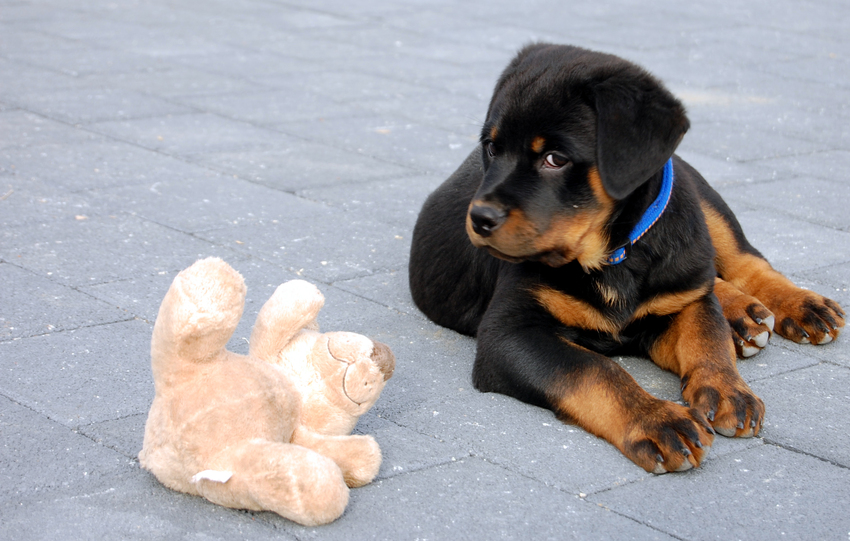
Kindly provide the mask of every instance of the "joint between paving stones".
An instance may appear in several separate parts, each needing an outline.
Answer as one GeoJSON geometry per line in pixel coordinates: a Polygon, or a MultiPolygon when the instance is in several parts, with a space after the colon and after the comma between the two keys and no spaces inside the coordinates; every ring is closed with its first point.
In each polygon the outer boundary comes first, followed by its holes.
{"type": "Polygon", "coordinates": [[[850,466],[845,465],[800,449],[788,444],[766,438],[761,438],[765,444],[769,444],[784,450],[816,459],[826,463],[846,470],[850,470],[850,466]]]}

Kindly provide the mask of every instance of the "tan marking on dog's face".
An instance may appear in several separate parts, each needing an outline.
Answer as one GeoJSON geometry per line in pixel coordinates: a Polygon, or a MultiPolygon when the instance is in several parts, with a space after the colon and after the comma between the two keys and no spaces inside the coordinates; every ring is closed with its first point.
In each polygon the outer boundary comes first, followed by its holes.
{"type": "Polygon", "coordinates": [[[534,226],[519,209],[510,210],[506,221],[489,237],[483,237],[477,234],[474,230],[469,212],[477,202],[473,201],[469,206],[466,218],[466,231],[473,245],[477,247],[485,247],[492,248],[511,259],[521,259],[523,255],[532,255],[532,253],[525,252],[524,248],[537,234],[534,226]]]}
{"type": "Polygon", "coordinates": [[[545,146],[546,140],[540,136],[536,136],[532,141],[531,145],[531,149],[533,152],[538,154],[542,152],[545,146]]]}
{"type": "Polygon", "coordinates": [[[490,138],[491,140],[495,140],[497,138],[499,131],[497,126],[493,126],[490,131],[490,138]]]}
{"type": "Polygon", "coordinates": [[[488,237],[482,237],[475,233],[468,212],[466,222],[466,229],[472,244],[478,247],[487,247],[510,260],[520,260],[546,253],[558,254],[553,259],[563,264],[577,259],[585,270],[597,270],[606,264],[608,253],[608,236],[604,231],[604,227],[614,207],[615,201],[604,190],[598,171],[595,167],[589,171],[588,180],[595,198],[595,203],[567,214],[555,214],[543,230],[520,209],[511,209],[505,222],[488,237]]]}

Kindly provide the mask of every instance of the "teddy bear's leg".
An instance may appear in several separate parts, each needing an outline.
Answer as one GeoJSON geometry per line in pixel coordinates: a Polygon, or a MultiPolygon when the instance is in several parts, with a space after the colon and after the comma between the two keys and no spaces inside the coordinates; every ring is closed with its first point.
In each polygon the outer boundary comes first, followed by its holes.
{"type": "Polygon", "coordinates": [[[292,437],[292,442],[305,447],[330,458],[338,465],[348,486],[354,488],[362,486],[372,481],[378,473],[382,459],[380,448],[372,436],[353,435],[333,436],[318,434],[302,427],[298,427],[292,437]]]}
{"type": "Polygon", "coordinates": [[[303,280],[293,280],[280,285],[260,310],[250,338],[250,355],[272,363],[294,335],[304,328],[318,329],[316,318],[324,303],[324,297],[317,287],[303,280]]]}
{"type": "Polygon", "coordinates": [[[195,362],[211,358],[226,346],[242,315],[246,288],[241,275],[219,258],[207,258],[196,262],[176,276],[163,300],[155,323],[151,345],[151,349],[155,381],[159,370],[180,369],[175,365],[177,360],[195,362]]]}
{"type": "Polygon", "coordinates": [[[251,440],[238,447],[229,449],[227,457],[218,457],[216,466],[234,472],[224,483],[210,479],[210,474],[197,481],[198,493],[214,503],[228,507],[255,510],[269,510],[302,525],[311,526],[329,523],[341,516],[348,502],[349,492],[340,469],[332,459],[298,445],[260,440],[251,440]]]}

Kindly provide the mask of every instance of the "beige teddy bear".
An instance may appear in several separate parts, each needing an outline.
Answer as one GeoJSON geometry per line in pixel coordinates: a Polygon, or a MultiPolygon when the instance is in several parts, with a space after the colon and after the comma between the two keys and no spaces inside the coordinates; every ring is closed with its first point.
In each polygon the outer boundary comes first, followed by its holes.
{"type": "Polygon", "coordinates": [[[171,489],[201,496],[222,506],[254,510],[270,510],[306,526],[331,522],[342,514],[348,502],[349,488],[367,484],[377,475],[381,461],[380,448],[371,436],[349,435],[359,417],[374,404],[394,369],[394,357],[388,347],[358,334],[340,332],[320,333],[315,319],[325,300],[316,287],[299,279],[281,284],[260,311],[251,336],[248,357],[224,349],[242,315],[246,289],[241,275],[218,258],[200,260],[176,276],[160,307],[152,336],[151,351],[155,396],[146,425],[143,448],[139,455],[140,464],[171,489]]]}

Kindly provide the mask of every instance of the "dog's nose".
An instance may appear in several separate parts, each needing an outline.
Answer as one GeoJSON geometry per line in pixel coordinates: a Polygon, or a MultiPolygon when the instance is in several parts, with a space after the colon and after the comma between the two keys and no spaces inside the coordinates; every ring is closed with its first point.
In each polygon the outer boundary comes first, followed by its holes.
{"type": "Polygon", "coordinates": [[[469,213],[473,229],[475,233],[483,237],[488,237],[506,221],[507,213],[494,207],[483,205],[474,205],[469,213]]]}

